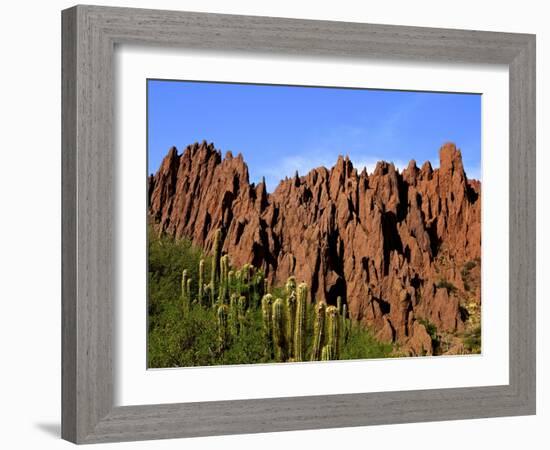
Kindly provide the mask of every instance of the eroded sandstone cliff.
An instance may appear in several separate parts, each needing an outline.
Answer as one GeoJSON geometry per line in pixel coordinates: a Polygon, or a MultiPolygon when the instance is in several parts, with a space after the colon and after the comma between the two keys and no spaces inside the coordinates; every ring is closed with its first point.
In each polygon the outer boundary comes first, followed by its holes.
{"type": "Polygon", "coordinates": [[[481,187],[478,181],[467,179],[463,168],[461,154],[454,144],[445,144],[440,150],[440,167],[434,170],[428,161],[418,168],[413,160],[401,173],[391,164],[379,161],[373,174],[357,171],[348,158],[339,157],[333,168],[314,168],[306,175],[283,179],[271,194],[267,193],[265,183],[250,184],[247,165],[240,154],[235,157],[228,151],[224,157],[209,143],[189,145],[180,156],[175,148],[170,149],[157,173],[149,178],[149,213],[154,226],[172,236],[188,238],[208,252],[212,246],[215,229],[222,228],[224,238],[223,251],[229,254],[235,266],[249,262],[264,269],[269,281],[281,286],[290,274],[310,285],[312,298],[334,304],[341,295],[354,318],[372,326],[380,339],[398,342],[414,353],[431,353],[432,349],[425,324],[431,322],[440,332],[457,333],[464,328],[468,313],[465,302],[480,303],[480,283],[465,280],[464,271],[476,263],[479,269],[481,247],[481,187]]]}

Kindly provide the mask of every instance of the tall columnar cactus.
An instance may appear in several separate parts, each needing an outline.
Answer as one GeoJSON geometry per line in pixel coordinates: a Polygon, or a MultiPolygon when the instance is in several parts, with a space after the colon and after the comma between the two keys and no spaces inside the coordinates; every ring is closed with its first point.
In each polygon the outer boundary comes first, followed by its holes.
{"type": "Polygon", "coordinates": [[[264,295],[268,293],[269,293],[269,289],[268,280],[269,279],[265,278],[264,279],[263,293],[264,295]]]}
{"type": "Polygon", "coordinates": [[[182,272],[181,281],[181,295],[182,299],[185,299],[186,290],[187,286],[187,280],[188,278],[186,269],[185,268],[182,272]]]}
{"type": "Polygon", "coordinates": [[[297,361],[303,361],[305,357],[305,346],[306,324],[307,318],[306,314],[308,287],[306,283],[302,283],[298,286],[297,293],[297,297],[296,318],[294,340],[294,359],[297,361]]]}
{"type": "Polygon", "coordinates": [[[288,296],[286,300],[287,306],[287,313],[288,317],[287,326],[288,324],[287,334],[289,341],[289,357],[294,359],[294,341],[295,333],[296,315],[296,311],[297,301],[295,292],[291,292],[288,296]]]}
{"type": "Polygon", "coordinates": [[[226,303],[227,294],[226,289],[227,284],[226,281],[226,276],[227,270],[226,266],[227,262],[225,255],[220,258],[220,273],[218,293],[218,304],[222,304],[226,303]]]}
{"type": "Polygon", "coordinates": [[[321,360],[326,361],[336,359],[334,356],[334,352],[333,348],[331,344],[328,344],[323,347],[322,351],[321,360]]]}
{"type": "Polygon", "coordinates": [[[224,271],[223,276],[224,284],[224,288],[227,296],[228,294],[229,296],[229,278],[230,264],[229,255],[225,254],[222,258],[224,261],[223,269],[224,271]]]}
{"type": "Polygon", "coordinates": [[[244,264],[241,270],[242,272],[242,281],[244,286],[248,287],[250,280],[250,264],[246,263],[247,264],[244,264]]]}
{"type": "Polygon", "coordinates": [[[228,305],[220,305],[217,311],[218,330],[219,348],[221,352],[228,348],[229,340],[228,314],[228,305]]]}
{"type": "Polygon", "coordinates": [[[222,234],[221,229],[216,229],[213,247],[212,263],[211,280],[210,284],[211,294],[211,300],[213,306],[215,303],[216,286],[219,280],[220,270],[220,264],[222,241],[222,234]]]}
{"type": "Polygon", "coordinates": [[[182,307],[185,313],[188,311],[189,300],[187,298],[187,291],[188,279],[187,270],[183,270],[182,272],[181,283],[181,293],[182,307]]]}
{"type": "Polygon", "coordinates": [[[204,259],[199,260],[199,269],[198,278],[199,276],[198,284],[197,288],[198,288],[197,300],[199,305],[202,305],[204,301],[204,259]]]}
{"type": "Polygon", "coordinates": [[[246,297],[242,296],[241,295],[238,299],[238,317],[239,329],[239,333],[242,333],[245,328],[245,324],[247,307],[247,301],[246,297]]]}
{"type": "Polygon", "coordinates": [[[343,297],[339,296],[337,298],[337,305],[336,305],[338,313],[339,314],[341,315],[342,313],[342,298],[343,297]]]}
{"type": "Polygon", "coordinates": [[[325,323],[326,305],[324,302],[318,302],[315,307],[315,318],[314,327],[313,346],[311,356],[311,361],[316,361],[320,360],[323,343],[325,323]]]}
{"type": "Polygon", "coordinates": [[[278,298],[273,304],[272,318],[273,326],[273,339],[275,347],[275,356],[277,361],[282,362],[286,361],[288,357],[286,331],[286,324],[284,307],[284,303],[282,299],[278,298]]]}
{"type": "Polygon", "coordinates": [[[326,314],[328,334],[328,344],[331,346],[333,354],[333,359],[339,359],[340,331],[340,319],[337,308],[334,306],[329,306],[326,310],[326,314]]]}
{"type": "Polygon", "coordinates": [[[262,299],[262,311],[263,325],[265,344],[265,354],[268,359],[272,359],[273,355],[273,335],[272,312],[273,296],[270,294],[266,294],[262,299]]]}
{"type": "Polygon", "coordinates": [[[287,295],[288,296],[293,292],[295,292],[297,286],[296,279],[294,276],[290,276],[287,280],[285,287],[287,295]]]}
{"type": "Polygon", "coordinates": [[[227,293],[225,289],[227,286],[227,281],[226,276],[228,272],[227,269],[227,260],[226,256],[228,255],[223,255],[220,259],[220,291],[223,291],[224,296],[227,293]]]}
{"type": "Polygon", "coordinates": [[[239,295],[243,294],[242,293],[242,272],[241,270],[237,270],[236,272],[235,270],[235,283],[236,293],[239,295]]]}
{"type": "Polygon", "coordinates": [[[233,270],[229,270],[227,276],[227,287],[229,298],[232,294],[236,293],[235,290],[235,273],[233,270]]]}

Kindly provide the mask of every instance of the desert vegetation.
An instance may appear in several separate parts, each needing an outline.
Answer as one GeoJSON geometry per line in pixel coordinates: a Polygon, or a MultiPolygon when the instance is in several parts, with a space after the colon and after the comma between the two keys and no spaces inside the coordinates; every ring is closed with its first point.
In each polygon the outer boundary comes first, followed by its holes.
{"type": "Polygon", "coordinates": [[[290,275],[284,286],[270,286],[261,270],[248,263],[239,268],[232,266],[230,255],[222,254],[220,229],[216,234],[211,254],[207,255],[192,245],[189,240],[156,235],[150,230],[149,237],[148,366],[152,368],[283,362],[294,362],[348,359],[378,358],[400,355],[396,346],[376,340],[369,329],[350,318],[346,303],[339,297],[325,301],[312,301],[309,286],[290,275]]]}

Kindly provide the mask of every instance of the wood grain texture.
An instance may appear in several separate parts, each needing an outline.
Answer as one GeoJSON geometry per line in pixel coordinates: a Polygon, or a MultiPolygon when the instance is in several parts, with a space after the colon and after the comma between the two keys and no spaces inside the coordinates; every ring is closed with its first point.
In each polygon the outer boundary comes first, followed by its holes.
{"type": "Polygon", "coordinates": [[[62,191],[63,218],[62,271],[62,356],[62,437],[73,442],[86,443],[291,430],[531,414],[535,413],[535,39],[533,35],[381,25],[86,6],[78,6],[62,12],[62,80],[63,84],[62,191]],[[113,246],[116,201],[113,176],[116,153],[113,142],[113,54],[115,45],[124,43],[179,47],[204,51],[258,52],[306,57],[403,59],[420,61],[507,64],[510,74],[510,382],[504,386],[230,401],[113,407],[113,377],[112,360],[115,265],[113,246]]]}
{"type": "Polygon", "coordinates": [[[76,361],[77,357],[76,310],[77,306],[76,283],[76,196],[76,103],[77,99],[76,90],[76,63],[77,59],[76,44],[76,10],[72,9],[62,15],[62,33],[64,37],[62,43],[62,232],[62,388],[62,435],[67,439],[76,441],[76,361]]]}

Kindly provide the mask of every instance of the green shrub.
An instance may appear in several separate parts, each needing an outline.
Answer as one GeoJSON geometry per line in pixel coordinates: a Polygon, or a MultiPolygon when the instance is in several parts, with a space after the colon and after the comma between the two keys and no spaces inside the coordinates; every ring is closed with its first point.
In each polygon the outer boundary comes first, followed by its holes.
{"type": "Polygon", "coordinates": [[[422,318],[418,319],[418,320],[425,328],[431,339],[434,353],[439,349],[441,343],[438,335],[437,328],[433,323],[426,319],[422,318]]]}

